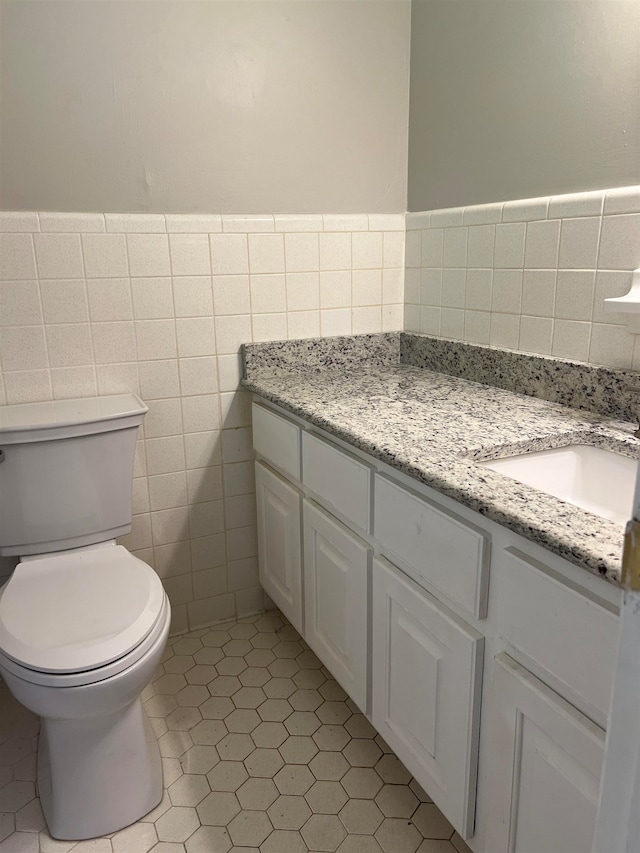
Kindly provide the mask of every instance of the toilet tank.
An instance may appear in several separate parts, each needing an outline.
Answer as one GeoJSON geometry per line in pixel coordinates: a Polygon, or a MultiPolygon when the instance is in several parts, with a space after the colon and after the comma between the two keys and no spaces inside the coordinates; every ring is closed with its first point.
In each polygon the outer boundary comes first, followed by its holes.
{"type": "Polygon", "coordinates": [[[0,406],[0,556],[18,556],[40,554],[88,545],[119,536],[130,531],[132,480],[137,432],[148,408],[134,393],[111,396],[0,406]]]}

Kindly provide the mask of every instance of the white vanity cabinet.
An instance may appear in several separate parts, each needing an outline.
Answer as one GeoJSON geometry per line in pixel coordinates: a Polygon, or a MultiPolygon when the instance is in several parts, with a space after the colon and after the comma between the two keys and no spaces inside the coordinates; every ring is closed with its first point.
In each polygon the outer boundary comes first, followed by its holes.
{"type": "Polygon", "coordinates": [[[393,749],[475,853],[589,853],[597,803],[604,739],[616,653],[620,590],[392,468],[268,404],[254,403],[254,444],[258,457],[257,467],[260,576],[265,589],[393,749]]]}

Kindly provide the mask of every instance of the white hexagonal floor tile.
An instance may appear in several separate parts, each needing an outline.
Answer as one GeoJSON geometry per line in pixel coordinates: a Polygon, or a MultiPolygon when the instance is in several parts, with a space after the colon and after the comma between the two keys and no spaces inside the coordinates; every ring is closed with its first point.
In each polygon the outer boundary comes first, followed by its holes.
{"type": "Polygon", "coordinates": [[[35,790],[38,719],[16,703],[0,681],[0,798],[6,813],[0,819],[1,850],[29,853],[215,853],[307,853],[311,850],[344,853],[470,853],[468,848],[425,793],[291,625],[275,611],[171,639],[153,681],[143,692],[144,705],[161,748],[166,789],[161,803],[137,823],[109,837],[82,842],[57,842],[49,837],[35,790]]]}

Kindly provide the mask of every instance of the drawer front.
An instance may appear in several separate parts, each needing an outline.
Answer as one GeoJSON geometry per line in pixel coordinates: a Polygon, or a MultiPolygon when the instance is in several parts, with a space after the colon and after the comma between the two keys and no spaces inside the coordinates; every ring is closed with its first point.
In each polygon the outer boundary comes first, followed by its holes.
{"type": "Polygon", "coordinates": [[[291,422],[266,408],[254,402],[252,408],[253,434],[253,445],[258,455],[262,456],[277,468],[298,480],[300,479],[300,428],[291,422]]]}
{"type": "Polygon", "coordinates": [[[584,707],[586,712],[597,710],[599,720],[605,720],[608,714],[616,659],[618,635],[618,617],[611,610],[573,589],[553,574],[551,570],[514,548],[508,548],[495,554],[492,565],[495,611],[501,637],[559,682],[557,688],[571,701],[584,707]]]}
{"type": "Polygon", "coordinates": [[[368,596],[371,548],[313,503],[303,500],[304,534],[305,640],[363,712],[367,710],[367,678],[368,596]]]}
{"type": "Polygon", "coordinates": [[[391,557],[403,562],[418,581],[424,580],[439,594],[446,596],[476,618],[484,618],[486,614],[489,572],[490,542],[488,534],[457,516],[430,503],[383,476],[375,475],[375,504],[374,535],[391,557]]]}
{"type": "Polygon", "coordinates": [[[484,638],[432,597],[381,560],[373,559],[373,593],[372,720],[374,725],[460,834],[466,838],[473,834],[474,825],[484,638]]]}
{"type": "Polygon", "coordinates": [[[340,514],[364,531],[369,533],[371,525],[371,468],[328,442],[308,433],[303,433],[302,440],[303,472],[302,476],[304,484],[340,514]]]}

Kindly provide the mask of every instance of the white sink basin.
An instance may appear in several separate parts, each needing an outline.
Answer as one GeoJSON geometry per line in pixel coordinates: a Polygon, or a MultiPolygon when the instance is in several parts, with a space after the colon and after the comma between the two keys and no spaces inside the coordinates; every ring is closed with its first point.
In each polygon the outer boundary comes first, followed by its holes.
{"type": "Polygon", "coordinates": [[[632,507],[638,461],[615,452],[587,445],[576,444],[561,448],[526,453],[521,455],[480,462],[482,466],[509,476],[513,479],[552,495],[602,517],[623,524],[631,517],[632,507]]]}

